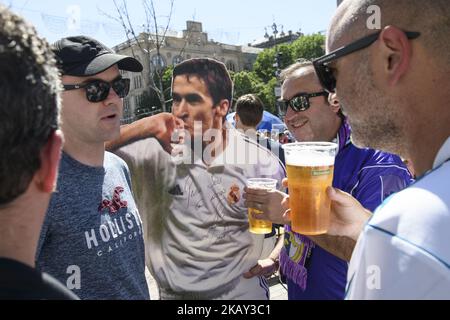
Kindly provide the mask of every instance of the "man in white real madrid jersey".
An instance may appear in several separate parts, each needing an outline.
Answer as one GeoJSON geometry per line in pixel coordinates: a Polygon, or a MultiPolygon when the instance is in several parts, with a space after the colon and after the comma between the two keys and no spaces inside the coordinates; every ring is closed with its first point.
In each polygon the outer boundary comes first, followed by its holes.
{"type": "Polygon", "coordinates": [[[255,177],[268,177],[277,179],[279,188],[285,173],[276,156],[243,135],[225,125],[225,118],[232,100],[232,81],[223,63],[211,59],[204,58],[186,60],[174,68],[172,82],[173,114],[162,114],[140,120],[121,129],[121,140],[110,146],[126,145],[116,151],[128,164],[131,170],[135,194],[144,222],[147,250],[147,261],[160,289],[161,299],[268,299],[268,288],[263,276],[247,279],[242,276],[256,265],[262,249],[262,241],[254,241],[248,230],[247,209],[241,196],[247,179],[255,177]],[[178,158],[170,155],[170,139],[175,126],[184,129],[184,148],[178,158]],[[151,136],[156,138],[134,140],[151,136]]]}

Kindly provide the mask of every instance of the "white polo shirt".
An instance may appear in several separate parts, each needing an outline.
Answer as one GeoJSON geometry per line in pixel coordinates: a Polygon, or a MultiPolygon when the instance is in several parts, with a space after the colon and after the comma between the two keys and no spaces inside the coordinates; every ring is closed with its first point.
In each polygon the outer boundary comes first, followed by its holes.
{"type": "Polygon", "coordinates": [[[156,139],[148,139],[135,142],[119,150],[118,154],[128,163],[131,172],[136,201],[143,220],[147,249],[147,258],[153,274],[162,290],[187,298],[211,299],[226,294],[235,288],[245,272],[255,265],[261,253],[263,240],[255,241],[248,230],[247,208],[243,204],[243,189],[248,178],[259,177],[269,177],[279,180],[278,187],[285,175],[276,156],[234,130],[229,130],[230,134],[229,142],[223,153],[215,159],[210,166],[206,166],[201,159],[195,159],[193,163],[177,164],[161,147],[156,139]]]}
{"type": "Polygon", "coordinates": [[[366,226],[358,241],[352,257],[348,273],[347,299],[450,299],[450,138],[448,138],[438,153],[434,162],[433,169],[408,188],[388,198],[378,207],[373,216],[366,226]]]}

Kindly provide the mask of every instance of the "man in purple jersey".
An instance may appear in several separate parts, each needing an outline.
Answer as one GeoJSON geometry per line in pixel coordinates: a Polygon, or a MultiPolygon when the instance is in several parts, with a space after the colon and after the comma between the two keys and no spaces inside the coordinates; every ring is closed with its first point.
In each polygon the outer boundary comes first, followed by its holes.
{"type": "MultiPolygon", "coordinates": [[[[373,211],[385,198],[409,185],[412,179],[407,169],[398,156],[376,150],[356,148],[351,141],[351,128],[340,110],[339,102],[335,94],[329,94],[323,90],[311,62],[305,61],[293,64],[282,72],[282,98],[286,111],[285,122],[293,136],[299,141],[334,141],[340,146],[335,162],[333,186],[351,194],[367,209],[373,211]]],[[[344,299],[348,265],[346,256],[337,257],[320,247],[309,238],[293,232],[288,224],[285,230],[284,247],[280,246],[271,255],[279,253],[281,271],[286,276],[288,285],[288,299],[293,300],[309,300],[344,299]]],[[[280,200],[288,196],[277,191],[261,197],[260,191],[248,189],[246,196],[248,206],[261,207],[263,212],[270,212],[273,222],[283,222],[286,208],[280,206],[280,200]]]]}

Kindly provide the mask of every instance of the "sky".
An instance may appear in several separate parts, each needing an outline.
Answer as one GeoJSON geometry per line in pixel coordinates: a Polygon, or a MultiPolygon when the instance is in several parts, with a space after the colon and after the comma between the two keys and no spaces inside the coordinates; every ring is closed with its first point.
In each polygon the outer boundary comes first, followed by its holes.
{"type": "MultiPolygon", "coordinates": [[[[325,31],[336,7],[335,0],[189,0],[174,0],[173,10],[169,24],[169,30],[180,31],[186,29],[186,20],[192,20],[202,22],[204,31],[208,33],[208,38],[222,43],[238,45],[246,45],[258,39],[262,39],[265,33],[265,27],[271,36],[273,23],[278,24],[278,32],[291,30],[295,32],[299,31],[308,34],[325,31]]],[[[81,34],[89,35],[112,47],[126,40],[123,30],[119,23],[107,16],[117,16],[113,0],[0,0],[5,5],[11,7],[13,11],[21,15],[34,25],[40,35],[46,38],[51,43],[63,37],[81,34]]],[[[132,23],[137,31],[142,30],[142,26],[145,22],[144,8],[141,0],[126,0],[132,23]]],[[[155,9],[159,25],[167,26],[170,9],[169,0],[154,0],[155,9]]],[[[123,0],[115,0],[120,4],[123,0]]]]}

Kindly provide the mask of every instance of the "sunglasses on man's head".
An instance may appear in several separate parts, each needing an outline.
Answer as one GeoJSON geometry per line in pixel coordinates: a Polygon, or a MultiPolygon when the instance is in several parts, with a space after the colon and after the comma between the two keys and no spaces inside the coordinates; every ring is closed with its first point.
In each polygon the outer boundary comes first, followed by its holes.
{"type": "MultiPolygon", "coordinates": [[[[354,52],[365,48],[371,45],[377,40],[379,36],[382,31],[377,32],[357,40],[347,45],[337,49],[330,53],[318,58],[312,61],[317,75],[324,89],[329,92],[334,92],[336,87],[336,80],[333,74],[332,69],[327,65],[331,62],[354,52]]],[[[410,32],[406,31],[404,32],[408,39],[414,39],[420,36],[420,32],[410,32]]]]}
{"type": "Polygon", "coordinates": [[[325,91],[320,91],[322,92],[308,93],[300,93],[296,95],[292,98],[288,100],[281,100],[282,103],[284,108],[283,112],[286,113],[288,108],[290,107],[296,112],[300,112],[305,111],[310,108],[310,103],[309,99],[314,97],[323,96],[327,96],[328,98],[329,93],[325,91]]]}
{"type": "Polygon", "coordinates": [[[64,90],[73,90],[80,89],[84,88],[86,93],[86,97],[89,102],[97,103],[105,100],[108,96],[110,90],[112,86],[112,88],[120,98],[124,98],[128,95],[130,87],[130,79],[126,78],[118,78],[109,83],[102,80],[95,80],[82,84],[67,85],[63,85],[64,90]]]}

